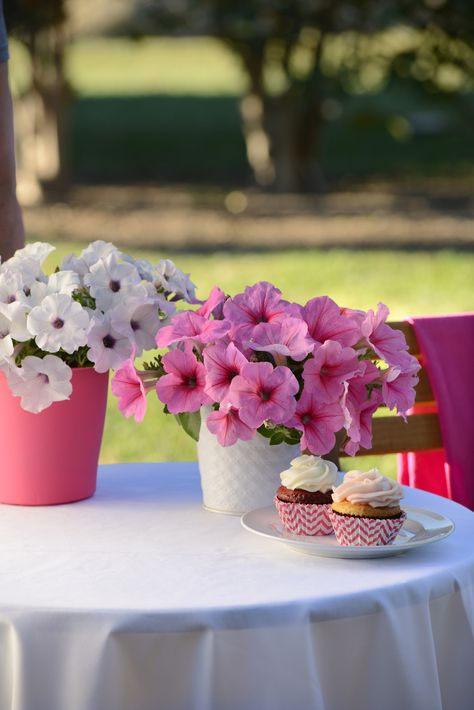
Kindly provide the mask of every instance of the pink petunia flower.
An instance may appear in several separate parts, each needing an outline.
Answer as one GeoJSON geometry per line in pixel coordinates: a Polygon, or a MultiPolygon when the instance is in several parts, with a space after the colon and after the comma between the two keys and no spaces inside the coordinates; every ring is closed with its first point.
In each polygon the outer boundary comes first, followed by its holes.
{"type": "Polygon", "coordinates": [[[400,372],[400,368],[390,367],[382,373],[382,396],[385,404],[391,411],[396,407],[399,414],[406,418],[406,413],[414,406],[416,393],[415,388],[419,380],[417,374],[421,366],[413,356],[408,371],[404,372],[400,372]]]}
{"type": "Polygon", "coordinates": [[[316,343],[322,344],[329,339],[338,341],[342,346],[350,346],[355,344],[359,340],[360,334],[360,329],[356,320],[349,316],[341,314],[341,309],[334,301],[327,296],[313,298],[308,301],[302,310],[302,316],[308,325],[309,335],[313,338],[316,343]]]}
{"type": "Polygon", "coordinates": [[[358,309],[353,309],[344,307],[340,309],[340,313],[342,316],[350,318],[354,321],[360,326],[366,316],[366,312],[362,310],[358,309]]]}
{"type": "Polygon", "coordinates": [[[229,400],[225,400],[221,402],[219,410],[210,413],[207,420],[207,426],[210,432],[217,436],[220,446],[230,446],[236,443],[237,439],[247,441],[253,438],[256,434],[256,430],[247,425],[241,420],[238,409],[233,406],[229,400]]]}
{"type": "Polygon", "coordinates": [[[171,324],[160,329],[156,336],[156,342],[159,347],[166,347],[177,342],[183,342],[190,340],[200,345],[218,340],[224,336],[229,331],[230,323],[223,321],[208,320],[209,319],[190,311],[185,311],[175,315],[172,319],[171,324]]]}
{"type": "Polygon", "coordinates": [[[392,366],[398,367],[404,370],[410,367],[410,356],[407,351],[408,349],[404,334],[400,331],[392,328],[385,322],[389,314],[389,309],[383,304],[379,302],[376,314],[371,308],[368,312],[361,325],[361,332],[367,343],[379,357],[392,366]]]}
{"type": "Polygon", "coordinates": [[[321,455],[330,451],[335,445],[335,433],[344,426],[344,416],[339,402],[323,403],[311,392],[305,390],[297,404],[294,415],[286,422],[287,426],[295,428],[303,432],[301,443],[301,451],[308,450],[315,455],[321,455]]]}
{"type": "Polygon", "coordinates": [[[296,405],[294,395],[298,393],[299,385],[295,377],[288,368],[281,366],[274,367],[269,363],[264,363],[247,363],[242,367],[241,374],[233,379],[229,393],[229,398],[239,410],[240,418],[250,427],[257,428],[261,426],[265,420],[270,420],[276,423],[281,423],[293,415],[296,405]]]}
{"type": "Polygon", "coordinates": [[[112,380],[111,386],[112,392],[119,400],[118,405],[121,412],[127,417],[133,416],[136,422],[142,422],[146,413],[147,406],[146,393],[155,387],[158,378],[154,371],[137,371],[134,366],[132,358],[123,364],[116,372],[112,380]]]}
{"type": "Polygon", "coordinates": [[[253,330],[259,323],[268,323],[281,322],[289,316],[299,317],[299,307],[281,299],[281,291],[271,284],[263,281],[245,289],[244,293],[238,294],[224,303],[223,310],[224,317],[232,323],[231,337],[238,341],[248,340],[251,336],[253,330]]]}
{"type": "Polygon", "coordinates": [[[307,361],[304,366],[303,375],[304,382],[321,402],[328,403],[336,401],[343,392],[343,382],[354,376],[360,369],[360,364],[355,352],[352,348],[348,347],[343,348],[339,342],[328,339],[323,345],[315,347],[313,358],[307,361]]]}
{"type": "Polygon", "coordinates": [[[163,358],[162,362],[165,370],[168,374],[162,377],[156,384],[156,390],[159,400],[167,405],[168,411],[174,414],[197,411],[204,404],[211,404],[212,400],[205,394],[205,369],[203,364],[198,362],[191,349],[185,351],[175,350],[167,353],[163,358]]]}
{"type": "Polygon", "coordinates": [[[205,391],[214,401],[221,402],[227,397],[231,383],[236,376],[240,374],[243,366],[248,362],[246,357],[239,351],[233,343],[226,344],[222,343],[217,343],[208,347],[204,351],[204,363],[206,370],[206,386],[205,391]]]}
{"type": "Polygon", "coordinates": [[[226,299],[226,295],[218,286],[214,286],[208,298],[200,308],[195,312],[199,315],[205,318],[210,318],[211,315],[222,320],[222,306],[226,299]]]}
{"type": "Polygon", "coordinates": [[[344,384],[344,392],[341,401],[345,421],[344,425],[349,439],[343,450],[350,455],[354,455],[360,447],[370,448],[371,442],[371,421],[373,413],[377,410],[383,400],[379,389],[372,390],[370,397],[366,385],[373,383],[381,383],[381,374],[377,367],[370,361],[364,361],[360,363],[362,369],[359,373],[344,384]]]}
{"type": "Polygon", "coordinates": [[[371,394],[370,399],[366,399],[357,410],[356,415],[353,419],[353,423],[351,427],[351,434],[347,442],[344,447],[344,452],[351,456],[355,455],[360,447],[370,449],[372,445],[372,416],[382,403],[382,396],[380,390],[373,390],[371,394]]]}
{"type": "Polygon", "coordinates": [[[290,317],[281,322],[263,323],[256,326],[253,330],[251,338],[246,344],[251,350],[261,351],[270,353],[274,356],[276,361],[289,357],[296,361],[301,361],[312,351],[314,344],[312,340],[307,337],[308,329],[307,325],[302,319],[290,317]]]}

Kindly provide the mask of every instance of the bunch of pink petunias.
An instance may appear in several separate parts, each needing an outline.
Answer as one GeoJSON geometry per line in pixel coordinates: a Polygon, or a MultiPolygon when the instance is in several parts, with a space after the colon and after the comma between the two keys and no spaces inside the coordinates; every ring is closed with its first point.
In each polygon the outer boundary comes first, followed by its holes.
{"type": "Polygon", "coordinates": [[[345,429],[344,451],[352,456],[360,447],[371,448],[371,416],[383,404],[403,415],[413,406],[419,363],[409,353],[404,334],[387,325],[388,308],[382,304],[367,312],[341,308],[327,296],[313,298],[303,306],[283,300],[280,291],[270,283],[259,282],[231,299],[215,286],[206,302],[196,311],[179,312],[157,332],[156,341],[159,348],[168,348],[168,352],[142,371],[136,371],[132,360],[117,371],[112,384],[122,412],[140,421],[146,413],[146,392],[153,388],[168,412],[176,415],[189,433],[198,432],[199,411],[208,404],[207,426],[222,446],[232,445],[238,440],[250,440],[258,433],[269,438],[271,444],[300,442],[301,449],[320,456],[335,447],[335,433],[345,429]]]}

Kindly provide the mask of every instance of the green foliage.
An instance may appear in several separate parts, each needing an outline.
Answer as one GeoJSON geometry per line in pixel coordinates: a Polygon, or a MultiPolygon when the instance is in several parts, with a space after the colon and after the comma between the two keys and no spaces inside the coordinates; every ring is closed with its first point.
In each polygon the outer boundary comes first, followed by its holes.
{"type": "Polygon", "coordinates": [[[33,34],[45,29],[61,25],[66,20],[66,0],[8,0],[4,4],[4,9],[6,22],[9,32],[23,40],[29,43],[33,34]]]}
{"type": "Polygon", "coordinates": [[[275,426],[271,426],[265,422],[257,431],[261,435],[268,439],[271,446],[283,443],[287,443],[289,445],[294,445],[298,444],[302,436],[302,432],[295,429],[280,425],[275,426]]]}
{"type": "Polygon", "coordinates": [[[474,35],[474,4],[465,0],[384,0],[353,0],[310,2],[306,0],[259,0],[187,0],[174,4],[164,0],[138,0],[136,13],[141,19],[140,26],[151,32],[183,30],[212,34],[229,44],[241,58],[243,66],[250,74],[262,61],[266,68],[259,79],[271,91],[288,91],[291,84],[306,84],[314,89],[316,79],[320,90],[335,80],[347,88],[357,88],[369,82],[380,88],[393,72],[404,78],[409,76],[422,83],[444,89],[441,72],[457,70],[463,77],[464,86],[471,81],[474,58],[472,43],[474,35]],[[268,71],[273,67],[273,78],[268,83],[268,71]],[[336,42],[337,53],[329,51],[336,42]],[[280,76],[275,83],[275,71],[280,76]]]}
{"type": "Polygon", "coordinates": [[[162,363],[162,355],[158,354],[150,360],[144,361],[143,364],[143,369],[146,371],[154,371],[158,372],[160,376],[165,374],[164,367],[162,363]]]}
{"type": "MultiPolygon", "coordinates": [[[[165,0],[139,0],[136,6],[140,26],[150,33],[186,31],[211,34],[230,47],[238,58],[247,76],[248,91],[241,105],[241,113],[247,145],[247,155],[257,183],[266,186],[271,184],[279,192],[320,191],[324,184],[320,162],[321,131],[341,93],[355,94],[380,91],[394,79],[415,82],[429,91],[461,92],[473,87],[474,50],[471,41],[474,36],[474,4],[457,0],[426,0],[422,3],[415,0],[345,0],[341,1],[273,0],[184,0],[178,4],[165,0]]],[[[409,129],[399,116],[392,120],[391,130],[396,135],[406,135],[409,129]]]]}
{"type": "MultiPolygon", "coordinates": [[[[53,354],[72,368],[77,368],[75,367],[86,368],[93,367],[93,364],[88,360],[87,355],[89,349],[86,345],[79,348],[76,352],[70,354],[61,349],[53,354]]],[[[19,367],[24,359],[28,356],[34,356],[43,359],[48,353],[38,347],[34,339],[28,341],[14,344],[21,345],[21,349],[15,358],[15,364],[19,367]]]]}
{"type": "Polygon", "coordinates": [[[200,411],[196,411],[198,412],[184,413],[174,415],[178,423],[189,436],[195,441],[199,441],[199,435],[201,423],[201,418],[200,411]]]}
{"type": "Polygon", "coordinates": [[[81,306],[95,310],[96,308],[96,301],[91,295],[88,288],[82,286],[73,292],[71,296],[73,300],[78,302],[81,306]]]}

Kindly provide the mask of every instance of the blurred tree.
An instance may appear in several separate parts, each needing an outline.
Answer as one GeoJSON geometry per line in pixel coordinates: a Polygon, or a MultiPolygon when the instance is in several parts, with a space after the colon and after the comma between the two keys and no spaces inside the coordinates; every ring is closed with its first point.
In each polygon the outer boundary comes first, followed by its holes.
{"type": "MultiPolygon", "coordinates": [[[[64,189],[68,185],[67,134],[71,93],[65,78],[63,65],[66,10],[99,27],[98,31],[132,36],[185,34],[214,35],[237,54],[246,72],[248,87],[241,98],[240,105],[248,158],[258,184],[282,191],[312,191],[320,189],[323,183],[318,156],[325,119],[335,118],[341,109],[340,97],[344,93],[379,92],[393,77],[415,82],[429,91],[462,92],[474,86],[474,2],[470,0],[290,0],[107,0],[100,4],[93,0],[5,0],[8,27],[26,46],[31,57],[33,78],[30,92],[22,100],[25,120],[20,122],[20,167],[26,165],[42,188],[64,189]]],[[[404,131],[402,120],[392,131],[404,131]]]]}
{"type": "Polygon", "coordinates": [[[65,0],[8,0],[4,3],[6,20],[9,33],[19,40],[28,51],[31,67],[31,80],[27,92],[18,98],[16,111],[17,123],[18,162],[24,196],[28,200],[38,199],[46,192],[62,193],[68,188],[70,177],[68,156],[70,103],[72,94],[64,73],[65,26],[66,15],[65,0]]]}
{"type": "Polygon", "coordinates": [[[323,186],[318,157],[322,127],[325,119],[338,110],[337,97],[344,91],[378,91],[393,75],[417,81],[426,88],[449,91],[462,89],[472,84],[474,73],[474,53],[471,41],[474,35],[474,3],[469,0],[317,0],[135,0],[135,33],[162,33],[183,32],[215,35],[228,45],[240,58],[248,78],[248,89],[241,100],[241,113],[249,160],[259,185],[271,185],[279,191],[313,191],[323,186]]]}

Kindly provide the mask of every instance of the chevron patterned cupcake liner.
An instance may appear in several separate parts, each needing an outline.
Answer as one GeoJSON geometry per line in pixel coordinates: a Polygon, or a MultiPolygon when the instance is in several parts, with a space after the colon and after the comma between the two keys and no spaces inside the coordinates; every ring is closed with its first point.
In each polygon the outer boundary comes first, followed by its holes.
{"type": "Polygon", "coordinates": [[[296,535],[314,536],[317,535],[329,535],[333,534],[333,527],[329,516],[331,508],[329,504],[300,504],[284,502],[275,497],[274,502],[278,512],[280,519],[286,530],[296,535]]]}
{"type": "Polygon", "coordinates": [[[401,516],[397,518],[387,519],[380,519],[346,516],[340,515],[330,510],[329,514],[338,544],[344,546],[377,546],[390,544],[397,536],[406,518],[406,514],[402,511],[401,516]]]}

